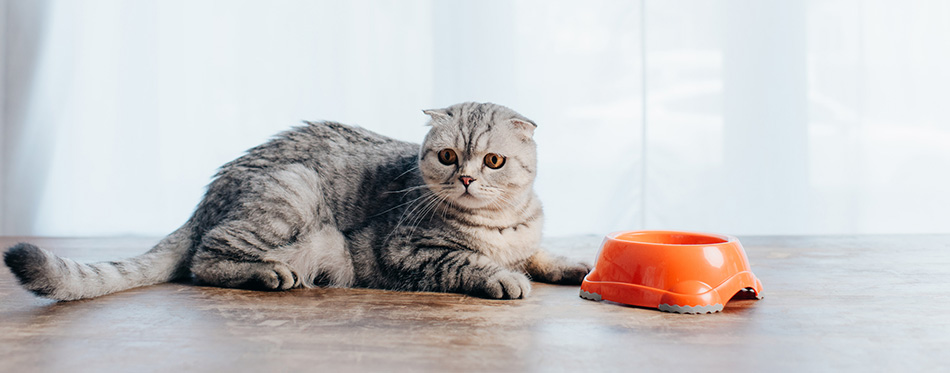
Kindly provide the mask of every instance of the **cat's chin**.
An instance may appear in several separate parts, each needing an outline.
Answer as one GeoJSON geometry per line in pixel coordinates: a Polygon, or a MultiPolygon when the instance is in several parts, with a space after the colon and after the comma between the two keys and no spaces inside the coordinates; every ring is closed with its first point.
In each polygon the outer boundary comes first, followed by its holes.
{"type": "Polygon", "coordinates": [[[476,210],[484,208],[488,206],[489,202],[485,199],[477,196],[470,193],[464,193],[452,199],[449,202],[453,205],[462,209],[469,210],[476,210]]]}

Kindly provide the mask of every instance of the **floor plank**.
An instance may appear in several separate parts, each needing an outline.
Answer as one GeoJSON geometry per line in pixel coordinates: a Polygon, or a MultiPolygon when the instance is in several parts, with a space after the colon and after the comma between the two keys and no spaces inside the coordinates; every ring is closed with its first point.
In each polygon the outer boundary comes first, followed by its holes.
{"type": "MultiPolygon", "coordinates": [[[[360,289],[316,289],[281,292],[257,292],[174,283],[135,289],[91,300],[58,303],[35,297],[18,287],[8,270],[0,270],[0,372],[139,370],[152,371],[285,370],[406,371],[597,371],[683,369],[759,371],[788,370],[938,370],[950,364],[950,355],[944,351],[950,340],[950,236],[741,237],[754,271],[764,284],[766,299],[731,301],[721,314],[683,315],[580,299],[577,287],[536,284],[532,296],[527,300],[493,301],[453,294],[407,293],[360,289]]],[[[2,248],[24,239],[65,256],[84,261],[108,260],[138,254],[158,240],[133,238],[74,239],[54,238],[0,238],[2,248]]],[[[550,250],[592,262],[602,237],[589,236],[546,240],[550,250]]]]}

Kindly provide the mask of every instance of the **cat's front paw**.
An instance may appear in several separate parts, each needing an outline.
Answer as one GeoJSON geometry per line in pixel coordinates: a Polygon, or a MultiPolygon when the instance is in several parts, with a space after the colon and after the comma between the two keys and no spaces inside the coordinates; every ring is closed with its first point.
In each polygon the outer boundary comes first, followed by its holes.
{"type": "Polygon", "coordinates": [[[525,298],[530,294],[531,288],[530,282],[524,274],[503,270],[487,278],[480,286],[476,286],[474,294],[480,296],[493,299],[516,299],[525,298]]]}
{"type": "Polygon", "coordinates": [[[268,290],[287,290],[296,287],[300,285],[300,278],[289,266],[280,262],[266,261],[259,264],[257,272],[254,277],[254,281],[256,287],[268,290]]]}
{"type": "Polygon", "coordinates": [[[552,278],[552,283],[567,285],[579,285],[591,270],[592,266],[586,263],[575,263],[570,265],[566,265],[560,268],[560,274],[555,274],[552,278]]]}
{"type": "Polygon", "coordinates": [[[543,250],[540,250],[525,262],[525,268],[533,280],[547,283],[567,285],[576,285],[581,284],[583,280],[593,267],[586,263],[574,261],[562,256],[553,255],[543,250]]]}

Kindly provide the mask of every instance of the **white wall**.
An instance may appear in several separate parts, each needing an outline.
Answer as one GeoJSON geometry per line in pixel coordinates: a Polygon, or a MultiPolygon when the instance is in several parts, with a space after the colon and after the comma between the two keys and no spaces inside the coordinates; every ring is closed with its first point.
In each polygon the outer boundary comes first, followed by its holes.
{"type": "Polygon", "coordinates": [[[537,187],[546,207],[548,236],[647,228],[703,230],[737,234],[882,233],[950,232],[950,149],[950,114],[947,110],[950,56],[950,9],[943,1],[643,1],[499,1],[473,2],[412,1],[312,2],[196,1],[47,1],[1,0],[7,4],[6,49],[0,62],[6,77],[0,148],[0,233],[46,235],[164,234],[188,218],[216,167],[302,119],[327,119],[360,125],[400,139],[419,141],[425,132],[421,110],[471,100],[504,103],[536,121],[541,165],[537,187]]]}

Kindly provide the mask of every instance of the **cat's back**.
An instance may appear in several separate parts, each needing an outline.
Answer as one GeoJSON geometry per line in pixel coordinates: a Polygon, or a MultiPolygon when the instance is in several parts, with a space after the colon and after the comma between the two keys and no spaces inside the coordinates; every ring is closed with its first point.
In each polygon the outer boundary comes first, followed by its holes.
{"type": "Polygon", "coordinates": [[[336,166],[352,167],[361,163],[371,162],[379,158],[387,158],[396,155],[414,155],[418,153],[419,145],[394,139],[363,128],[332,122],[307,122],[302,126],[296,127],[279,134],[269,141],[249,150],[247,154],[224,166],[221,171],[227,171],[232,168],[257,168],[299,163],[313,166],[322,169],[326,169],[336,166]]]}
{"type": "Polygon", "coordinates": [[[248,174],[267,174],[291,166],[302,166],[319,174],[323,186],[338,193],[348,191],[359,185],[368,186],[376,183],[375,179],[384,179],[391,174],[398,175],[416,166],[420,145],[394,139],[363,128],[332,122],[305,122],[305,126],[299,126],[279,134],[269,141],[249,150],[245,155],[223,166],[217,178],[237,177],[242,180],[248,174]]]}
{"type": "Polygon", "coordinates": [[[335,122],[304,122],[307,124],[289,132],[289,136],[296,141],[308,142],[314,145],[345,151],[355,149],[364,152],[371,149],[382,150],[388,153],[399,148],[418,150],[418,145],[394,139],[360,127],[347,125],[335,122]],[[297,138],[295,134],[303,135],[297,138]]]}
{"type": "Polygon", "coordinates": [[[369,212],[379,208],[378,196],[387,196],[386,191],[395,188],[403,188],[415,182],[409,170],[416,169],[419,145],[390,138],[362,128],[333,122],[307,122],[304,126],[295,127],[250,150],[244,155],[220,168],[196,214],[202,226],[212,226],[228,216],[248,198],[256,198],[257,189],[274,189],[267,185],[288,170],[298,173],[301,179],[312,181],[317,189],[304,193],[320,193],[342,226],[356,224],[369,212]]]}

